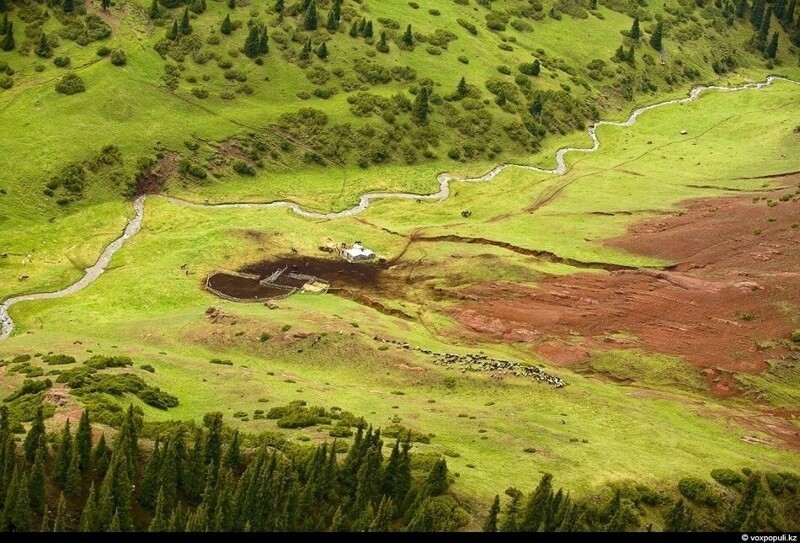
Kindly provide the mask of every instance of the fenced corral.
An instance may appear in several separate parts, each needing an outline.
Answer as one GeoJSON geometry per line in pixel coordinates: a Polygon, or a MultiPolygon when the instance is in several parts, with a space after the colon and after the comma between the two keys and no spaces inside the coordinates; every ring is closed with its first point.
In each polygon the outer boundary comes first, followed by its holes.
{"type": "Polygon", "coordinates": [[[262,275],[224,270],[216,270],[207,276],[205,286],[206,290],[226,300],[240,302],[262,302],[285,298],[299,292],[314,294],[322,294],[327,293],[330,286],[329,282],[313,275],[291,272],[287,273],[288,265],[279,268],[262,279],[262,275]]]}

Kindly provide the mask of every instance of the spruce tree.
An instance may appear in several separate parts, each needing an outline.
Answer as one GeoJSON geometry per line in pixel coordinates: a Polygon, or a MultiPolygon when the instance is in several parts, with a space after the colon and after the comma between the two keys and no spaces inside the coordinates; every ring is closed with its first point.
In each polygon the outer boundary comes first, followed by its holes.
{"type": "Polygon", "coordinates": [[[111,530],[111,525],[115,517],[121,531],[128,531],[132,528],[131,509],[131,480],[128,475],[126,452],[124,448],[115,446],[108,471],[100,487],[98,503],[97,528],[101,530],[106,529],[111,530]]]}
{"type": "MultiPolygon", "coordinates": [[[[9,23],[8,18],[8,14],[4,13],[2,20],[0,22],[0,35],[5,36],[9,23]]],[[[0,0],[0,2],[4,1],[5,0],[0,0]]]]}
{"type": "MultiPolygon", "coordinates": [[[[250,27],[250,29],[244,45],[244,52],[246,56],[250,58],[254,58],[258,56],[259,52],[259,46],[260,38],[258,29],[255,25],[250,27]]],[[[208,458],[205,462],[209,462],[208,458]]]]}
{"type": "Polygon", "coordinates": [[[53,532],[65,532],[66,530],[65,521],[66,523],[66,501],[63,493],[61,493],[59,499],[56,517],[54,521],[53,532]]]}
{"type": "Polygon", "coordinates": [[[365,38],[369,38],[373,37],[373,25],[371,20],[367,20],[364,29],[363,34],[365,38]]]}
{"type": "Polygon", "coordinates": [[[305,12],[303,23],[303,28],[306,30],[316,30],[318,26],[318,19],[316,5],[316,0],[311,0],[305,12]]]}
{"type": "Polygon", "coordinates": [[[178,505],[172,512],[169,519],[169,525],[168,532],[181,532],[185,531],[186,525],[186,518],[184,513],[184,509],[182,505],[178,504],[178,505]]]}
{"type": "Polygon", "coordinates": [[[771,7],[767,8],[766,12],[762,20],[756,39],[756,48],[760,51],[765,53],[766,45],[766,41],[769,35],[771,14],[772,12],[771,7]]]}
{"type": "Polygon", "coordinates": [[[173,41],[177,40],[179,36],[179,32],[177,20],[173,20],[172,26],[167,30],[166,37],[169,40],[173,41]]]}
{"type": "Polygon", "coordinates": [[[0,13],[3,13],[7,11],[7,0],[0,0],[0,13]]]}
{"type": "Polygon", "coordinates": [[[663,36],[663,21],[658,21],[649,42],[652,48],[660,52],[663,46],[662,42],[663,36]]]}
{"type": "Polygon", "coordinates": [[[433,496],[439,495],[445,491],[449,484],[447,477],[447,465],[444,458],[441,458],[435,462],[426,480],[426,491],[428,495],[433,496]]]}
{"type": "MultiPolygon", "coordinates": [[[[792,27],[792,23],[794,18],[794,14],[796,7],[796,0],[790,0],[786,8],[785,9],[781,20],[784,27],[787,31],[792,27]]],[[[798,28],[800,28],[800,24],[798,24],[798,28]]]]}
{"type": "Polygon", "coordinates": [[[87,500],[84,504],[79,523],[79,532],[92,532],[97,531],[97,500],[94,482],[92,482],[87,500]]]}
{"type": "Polygon", "coordinates": [[[552,475],[546,472],[542,477],[536,489],[530,496],[523,513],[520,527],[522,531],[531,532],[540,531],[543,527],[553,498],[552,483],[552,475]]]}
{"type": "Polygon", "coordinates": [[[91,463],[91,450],[92,446],[91,427],[88,411],[84,410],[81,417],[75,436],[75,446],[78,457],[78,464],[81,472],[85,472],[89,470],[91,463]]]}
{"type": "Polygon", "coordinates": [[[230,468],[235,469],[239,467],[241,463],[241,455],[238,430],[236,430],[230,443],[225,456],[224,465],[230,468]]]}
{"type": "Polygon", "coordinates": [[[750,16],[750,21],[754,28],[759,29],[762,23],[765,11],[765,0],[754,0],[750,16]]]}
{"type": "Polygon", "coordinates": [[[63,0],[62,7],[63,11],[66,13],[70,13],[74,11],[74,0],[63,0]]]}
{"type": "Polygon", "coordinates": [[[778,42],[779,38],[778,31],[775,31],[772,35],[772,37],[769,43],[766,47],[765,56],[772,59],[776,58],[778,49],[778,42]]]}
{"type": "Polygon", "coordinates": [[[148,528],[148,532],[166,532],[169,528],[169,521],[167,515],[167,511],[164,502],[164,494],[163,488],[159,490],[156,501],[155,514],[148,528]]]}
{"type": "Polygon", "coordinates": [[[462,76],[457,86],[455,96],[457,99],[461,99],[467,96],[468,91],[468,87],[466,82],[465,77],[462,76]]]}
{"type": "Polygon", "coordinates": [[[103,11],[107,11],[108,7],[110,7],[110,0],[101,0],[101,9],[102,7],[103,11]]]}
{"type": "Polygon", "coordinates": [[[0,43],[0,48],[4,51],[12,51],[15,47],[15,42],[13,32],[13,22],[10,21],[8,24],[5,35],[3,39],[2,43],[0,43]]]}
{"type": "Polygon", "coordinates": [[[36,455],[30,475],[28,480],[30,504],[31,508],[35,513],[40,514],[46,511],[46,483],[45,466],[47,451],[44,439],[40,439],[40,444],[37,450],[36,455]]]}
{"type": "Polygon", "coordinates": [[[162,456],[160,446],[160,442],[156,440],[153,451],[149,457],[140,483],[138,486],[138,498],[140,503],[147,509],[152,509],[155,505],[158,491],[161,486],[160,478],[162,463],[162,456]]]}
{"type": "Polygon", "coordinates": [[[349,36],[354,38],[358,36],[358,23],[354,20],[349,31],[349,36]]]}
{"type": "Polygon", "coordinates": [[[376,49],[380,52],[384,53],[388,53],[390,49],[387,40],[387,34],[385,31],[381,31],[380,39],[377,45],[376,44],[376,49]]]}
{"type": "Polygon", "coordinates": [[[42,520],[39,531],[42,533],[50,532],[50,526],[49,513],[47,507],[45,507],[42,513],[42,520]]]}
{"type": "Polygon", "coordinates": [[[277,0],[274,6],[274,11],[277,13],[283,13],[284,9],[284,0],[277,0]]]}
{"type": "Polygon", "coordinates": [[[259,34],[259,54],[267,54],[269,51],[268,37],[266,28],[262,28],[259,34]]]}
{"type": "Polygon", "coordinates": [[[49,58],[52,54],[52,49],[46,35],[42,32],[39,40],[35,49],[36,55],[43,58],[49,58]]]}
{"type": "Polygon", "coordinates": [[[490,509],[488,517],[483,527],[483,532],[498,532],[498,517],[500,510],[500,502],[499,495],[496,495],[490,509]]]}
{"type": "Polygon", "coordinates": [[[93,455],[92,462],[97,472],[101,477],[105,475],[110,463],[111,452],[106,443],[105,436],[106,435],[102,434],[94,450],[93,455]]]}
{"type": "Polygon", "coordinates": [[[151,20],[157,19],[161,11],[158,2],[158,0],[152,0],[151,6],[150,7],[148,11],[148,14],[151,20]]]}
{"type": "Polygon", "coordinates": [[[635,17],[631,28],[629,34],[630,38],[638,41],[641,36],[640,24],[638,16],[635,17]]]}
{"type": "Polygon", "coordinates": [[[178,499],[178,463],[179,448],[176,440],[172,439],[167,441],[162,449],[159,473],[156,478],[159,490],[164,492],[164,508],[168,511],[174,506],[178,499]]]}
{"type": "Polygon", "coordinates": [[[332,9],[328,14],[325,27],[331,33],[335,32],[338,28],[339,23],[338,23],[335,12],[332,9]]]}
{"type": "Polygon", "coordinates": [[[305,61],[309,60],[311,51],[312,51],[311,41],[309,38],[304,45],[299,55],[299,58],[301,61],[305,61]]]}
{"type": "Polygon", "coordinates": [[[412,26],[409,24],[402,38],[402,43],[407,47],[412,47],[414,43],[413,39],[412,26]]]}
{"type": "Polygon", "coordinates": [[[221,34],[230,35],[233,30],[233,26],[228,13],[225,18],[221,24],[220,29],[221,34]]]}
{"type": "Polygon", "coordinates": [[[110,533],[118,533],[123,531],[121,523],[120,515],[118,510],[115,510],[112,520],[108,527],[107,531],[110,533]]]}
{"type": "Polygon", "coordinates": [[[536,76],[538,76],[540,72],[541,68],[541,64],[539,60],[540,59],[535,59],[532,64],[532,66],[531,75],[536,76]]]}
{"type": "Polygon", "coordinates": [[[746,13],[748,5],[746,0],[737,0],[735,12],[736,17],[740,19],[744,17],[746,13]]]}
{"type": "Polygon", "coordinates": [[[53,469],[53,480],[56,485],[63,489],[66,483],[67,475],[72,457],[73,451],[73,440],[70,429],[70,421],[67,419],[61,434],[58,450],[53,469]]]}
{"type": "Polygon", "coordinates": [[[234,10],[236,7],[236,0],[227,0],[227,5],[229,9],[234,10]]]}
{"type": "Polygon", "coordinates": [[[664,532],[689,532],[694,531],[694,527],[693,513],[681,497],[676,503],[667,513],[664,518],[665,519],[664,532]]]}
{"type": "Polygon", "coordinates": [[[183,14],[180,25],[179,30],[182,35],[188,35],[192,33],[192,28],[190,23],[188,7],[186,7],[183,14]]]}
{"type": "Polygon", "coordinates": [[[327,46],[325,42],[322,42],[315,52],[316,56],[322,60],[323,60],[327,59],[328,55],[328,51],[327,46]]]}
{"type": "Polygon", "coordinates": [[[78,455],[74,446],[73,448],[69,465],[66,475],[64,489],[66,495],[71,498],[77,497],[80,492],[82,482],[79,465],[78,455]]]}
{"type": "Polygon", "coordinates": [[[44,422],[43,409],[40,405],[36,411],[31,427],[27,433],[23,444],[23,448],[25,459],[30,463],[34,462],[40,444],[40,440],[45,437],[45,429],[44,422]]]}
{"type": "Polygon", "coordinates": [[[336,510],[333,516],[329,527],[327,531],[330,532],[342,532],[345,524],[345,517],[342,511],[341,504],[336,510]]]}
{"type": "Polygon", "coordinates": [[[12,479],[5,501],[3,515],[5,519],[7,529],[11,531],[24,532],[29,530],[32,513],[30,506],[30,501],[28,489],[28,478],[24,470],[18,466],[12,479]]]}
{"type": "Polygon", "coordinates": [[[515,532],[519,531],[520,517],[520,504],[522,497],[522,493],[517,491],[513,494],[512,499],[508,506],[504,519],[500,527],[500,532],[515,532]]]}

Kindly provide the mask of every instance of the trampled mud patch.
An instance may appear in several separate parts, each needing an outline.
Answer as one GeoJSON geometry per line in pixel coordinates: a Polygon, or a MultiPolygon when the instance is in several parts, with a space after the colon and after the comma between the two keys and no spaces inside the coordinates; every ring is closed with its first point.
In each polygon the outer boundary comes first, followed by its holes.
{"type": "MultiPolygon", "coordinates": [[[[668,217],[660,216],[635,223],[626,236],[608,241],[609,245],[634,253],[660,257],[674,264],[669,270],[625,270],[604,274],[582,274],[566,277],[548,277],[536,288],[496,282],[476,284],[463,291],[475,300],[455,306],[451,312],[471,336],[501,341],[529,341],[536,352],[555,363],[570,365],[583,362],[592,350],[639,347],[649,351],[682,356],[705,373],[710,390],[723,397],[737,393],[734,379],[721,379],[716,367],[726,371],[755,373],[767,369],[767,360],[787,353],[776,341],[766,345],[767,340],[788,339],[800,316],[800,204],[793,189],[775,192],[756,202],[749,196],[688,201],[685,210],[668,217]]],[[[786,179],[793,187],[800,179],[786,179]]]]}
{"type": "Polygon", "coordinates": [[[299,289],[308,282],[299,276],[312,276],[329,283],[329,292],[351,298],[358,292],[364,289],[371,291],[378,290],[388,265],[384,262],[371,262],[353,263],[341,259],[304,257],[278,259],[256,263],[240,269],[238,274],[217,273],[209,277],[208,286],[228,297],[239,300],[247,301],[285,296],[293,289],[299,289]],[[259,282],[280,270],[285,270],[275,282],[284,288],[277,288],[263,285],[259,282]]]}

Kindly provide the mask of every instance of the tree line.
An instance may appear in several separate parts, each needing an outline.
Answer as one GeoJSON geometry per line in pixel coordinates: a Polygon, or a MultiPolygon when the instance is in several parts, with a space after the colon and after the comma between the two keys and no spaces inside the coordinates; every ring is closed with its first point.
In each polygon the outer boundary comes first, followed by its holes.
{"type": "Polygon", "coordinates": [[[88,410],[83,412],[74,432],[68,419],[57,436],[46,432],[43,411],[40,407],[27,433],[20,439],[13,433],[6,405],[0,409],[0,527],[6,531],[70,531],[93,532],[139,531],[169,532],[240,531],[372,531],[457,529],[466,522],[466,514],[447,492],[450,478],[444,458],[417,458],[410,453],[410,441],[397,440],[386,457],[380,430],[361,427],[350,444],[335,440],[312,447],[286,444],[279,448],[224,426],[221,412],[206,414],[201,428],[178,423],[168,424],[151,440],[141,439],[143,419],[130,407],[110,444],[104,433],[95,440],[88,410]]]}

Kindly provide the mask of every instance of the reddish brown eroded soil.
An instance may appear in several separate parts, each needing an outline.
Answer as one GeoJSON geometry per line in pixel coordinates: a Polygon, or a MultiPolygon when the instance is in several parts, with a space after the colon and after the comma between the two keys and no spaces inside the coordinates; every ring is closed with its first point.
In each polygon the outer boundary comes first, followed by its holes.
{"type": "MultiPolygon", "coordinates": [[[[766,360],[782,354],[780,347],[760,348],[760,341],[789,337],[800,307],[800,227],[791,228],[791,224],[800,222],[800,202],[790,200],[769,208],[765,199],[754,204],[752,196],[690,200],[682,213],[646,219],[631,226],[627,235],[607,242],[610,246],[634,253],[661,258],[677,264],[669,271],[640,270],[546,278],[536,289],[503,283],[484,283],[471,286],[464,293],[476,299],[456,306],[452,314],[467,329],[469,335],[503,341],[530,341],[537,353],[557,364],[571,365],[584,361],[593,349],[640,347],[649,351],[682,356],[706,374],[710,389],[720,397],[736,394],[736,383],[730,372],[758,372],[767,368],[766,360]]],[[[790,190],[770,192],[767,198],[775,200],[790,190]]],[[[797,185],[800,175],[784,179],[786,185],[797,185]]]]}

